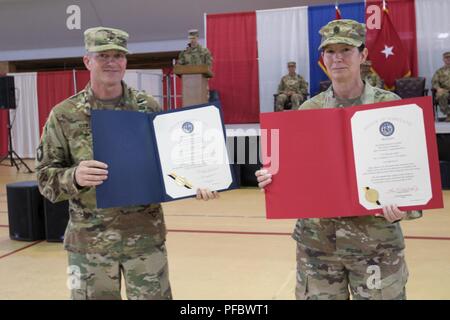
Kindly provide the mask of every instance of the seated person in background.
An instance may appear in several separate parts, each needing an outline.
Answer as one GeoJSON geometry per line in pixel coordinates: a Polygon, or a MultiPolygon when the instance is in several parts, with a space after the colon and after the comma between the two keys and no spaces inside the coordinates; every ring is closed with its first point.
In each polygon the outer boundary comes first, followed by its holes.
{"type": "Polygon", "coordinates": [[[178,59],[178,64],[183,65],[200,65],[204,64],[210,67],[212,66],[212,57],[210,51],[206,48],[202,47],[198,42],[199,33],[196,29],[189,30],[188,38],[189,40],[188,46],[185,50],[180,52],[178,59]]]}
{"type": "Polygon", "coordinates": [[[443,58],[445,65],[436,71],[432,79],[432,88],[436,90],[436,96],[441,112],[446,115],[445,122],[450,122],[450,108],[448,102],[449,95],[450,89],[450,51],[443,54],[443,58]]]}
{"type": "Polygon", "coordinates": [[[287,64],[289,73],[287,75],[283,76],[278,87],[278,95],[276,99],[276,111],[283,111],[286,102],[290,99],[292,106],[292,110],[298,109],[300,105],[305,99],[308,93],[308,83],[304,79],[304,78],[296,73],[296,62],[291,61],[287,64]]]}
{"type": "Polygon", "coordinates": [[[383,89],[382,87],[383,85],[381,79],[371,68],[372,64],[370,60],[367,60],[361,64],[361,77],[365,82],[370,84],[371,86],[383,89]]]}

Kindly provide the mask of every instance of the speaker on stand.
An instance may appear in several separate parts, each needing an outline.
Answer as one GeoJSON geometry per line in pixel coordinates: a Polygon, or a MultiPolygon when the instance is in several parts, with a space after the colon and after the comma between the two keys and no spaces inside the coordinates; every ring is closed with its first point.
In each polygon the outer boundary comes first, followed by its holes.
{"type": "Polygon", "coordinates": [[[14,77],[12,76],[0,76],[0,109],[15,109],[16,107],[15,90],[14,77]]]}
{"type": "Polygon", "coordinates": [[[13,150],[11,130],[12,130],[12,127],[9,110],[8,109],[16,109],[15,89],[14,80],[14,76],[0,76],[0,109],[7,109],[7,115],[8,120],[7,124],[8,134],[8,152],[6,156],[0,159],[0,164],[4,161],[9,159],[10,167],[15,166],[18,172],[19,170],[19,164],[23,164],[25,166],[29,174],[33,172],[18,154],[13,150]]]}

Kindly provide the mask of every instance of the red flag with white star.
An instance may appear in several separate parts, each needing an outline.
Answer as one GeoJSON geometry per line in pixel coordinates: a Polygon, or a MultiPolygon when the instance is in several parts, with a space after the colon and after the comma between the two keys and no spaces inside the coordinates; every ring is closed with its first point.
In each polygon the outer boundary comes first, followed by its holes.
{"type": "Polygon", "coordinates": [[[387,9],[384,8],[382,18],[381,29],[378,34],[377,38],[369,49],[369,55],[372,62],[372,67],[383,80],[387,89],[393,89],[395,85],[395,80],[404,77],[410,76],[411,72],[409,65],[408,55],[392,22],[387,9]]]}

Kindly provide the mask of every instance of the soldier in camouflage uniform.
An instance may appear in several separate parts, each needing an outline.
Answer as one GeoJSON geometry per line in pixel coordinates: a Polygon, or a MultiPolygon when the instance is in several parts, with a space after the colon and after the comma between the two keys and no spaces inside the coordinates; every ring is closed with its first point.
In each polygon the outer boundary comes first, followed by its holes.
{"type": "Polygon", "coordinates": [[[375,87],[383,89],[383,86],[381,78],[371,69],[372,65],[370,60],[367,60],[361,64],[361,76],[362,80],[369,84],[373,87],[375,87]]]}
{"type": "Polygon", "coordinates": [[[199,33],[197,29],[193,29],[189,31],[188,38],[190,42],[189,42],[188,46],[185,50],[180,52],[178,59],[178,64],[183,65],[199,65],[204,64],[210,67],[212,66],[212,57],[210,51],[206,48],[202,47],[198,42],[199,33]]]}
{"type": "MultiPolygon", "coordinates": [[[[399,221],[403,219],[413,219],[421,217],[422,213],[418,211],[403,212],[395,205],[385,205],[382,215],[333,218],[298,219],[293,235],[297,243],[297,276],[296,299],[349,299],[351,294],[352,299],[406,299],[405,288],[408,276],[404,253],[405,244],[399,221]]],[[[344,107],[400,99],[396,94],[374,87],[362,81],[360,74],[360,64],[367,58],[368,50],[364,47],[365,35],[365,25],[352,20],[343,19],[330,22],[319,31],[322,36],[320,49],[332,81],[330,88],[302,104],[299,110],[344,107]]],[[[265,170],[255,172],[262,189],[272,181],[272,175],[265,170]]]]}
{"type": "MultiPolygon", "coordinates": [[[[53,108],[45,125],[36,157],[36,165],[37,177],[41,193],[52,202],[69,200],[70,219],[65,233],[64,246],[68,252],[69,272],[69,284],[72,299],[120,299],[121,275],[124,277],[128,299],[172,299],[169,280],[167,254],[165,246],[166,230],[161,204],[157,204],[120,208],[100,209],[96,207],[96,195],[95,186],[99,185],[108,178],[107,164],[93,160],[92,137],[90,119],[91,110],[98,109],[125,110],[148,112],[160,111],[160,107],[153,97],[128,87],[122,80],[126,70],[126,60],[128,34],[122,30],[100,27],[87,29],[84,34],[87,53],[82,59],[90,73],[91,80],[84,90],[60,103],[53,108]]],[[[198,189],[197,199],[217,198],[217,193],[204,189],[198,189]]]]}
{"type": "Polygon", "coordinates": [[[436,71],[432,79],[432,86],[436,91],[436,97],[438,101],[439,106],[441,110],[446,116],[445,122],[450,122],[450,108],[448,102],[449,95],[450,89],[450,52],[443,53],[443,58],[445,65],[436,71]]]}
{"type": "Polygon", "coordinates": [[[278,89],[278,95],[276,99],[276,111],[283,111],[286,103],[290,98],[292,105],[292,109],[297,109],[307,96],[308,92],[308,83],[304,79],[304,78],[296,73],[296,62],[291,61],[287,64],[289,72],[287,75],[283,76],[279,84],[278,89]]]}

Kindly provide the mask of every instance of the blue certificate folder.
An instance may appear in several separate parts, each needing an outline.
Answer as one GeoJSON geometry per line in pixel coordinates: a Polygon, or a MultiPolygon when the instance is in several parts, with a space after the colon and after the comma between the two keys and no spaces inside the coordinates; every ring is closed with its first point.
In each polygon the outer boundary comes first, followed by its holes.
{"type": "MultiPolygon", "coordinates": [[[[93,138],[94,159],[106,163],[108,167],[108,179],[96,188],[97,208],[123,207],[163,202],[176,200],[166,194],[163,179],[159,154],[157,146],[153,121],[157,115],[175,112],[179,112],[213,105],[219,109],[224,137],[225,132],[220,104],[218,101],[210,103],[168,111],[153,113],[146,113],[134,111],[100,110],[91,110],[91,122],[93,138]]],[[[233,189],[237,188],[236,178],[230,164],[232,183],[228,189],[233,189]]]]}

